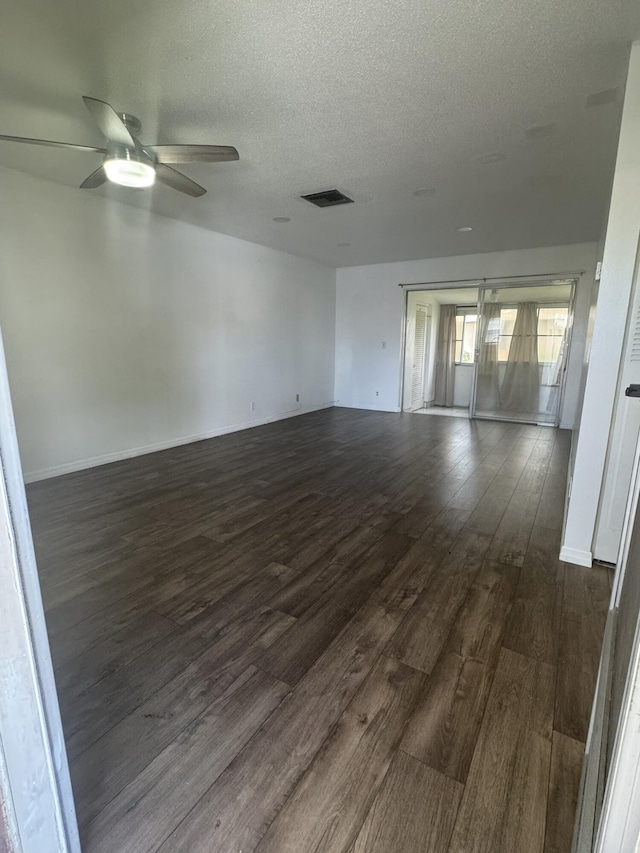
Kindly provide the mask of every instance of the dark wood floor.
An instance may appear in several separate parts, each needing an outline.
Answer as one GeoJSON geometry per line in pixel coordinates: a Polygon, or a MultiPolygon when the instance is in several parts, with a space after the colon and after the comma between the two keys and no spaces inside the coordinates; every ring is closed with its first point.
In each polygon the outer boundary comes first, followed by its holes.
{"type": "Polygon", "coordinates": [[[81,831],[85,853],[199,853],[409,853],[485,851],[489,853],[568,853],[583,750],[609,593],[608,572],[565,565],[557,560],[570,433],[530,426],[334,409],[32,485],[28,492],[81,831]]]}

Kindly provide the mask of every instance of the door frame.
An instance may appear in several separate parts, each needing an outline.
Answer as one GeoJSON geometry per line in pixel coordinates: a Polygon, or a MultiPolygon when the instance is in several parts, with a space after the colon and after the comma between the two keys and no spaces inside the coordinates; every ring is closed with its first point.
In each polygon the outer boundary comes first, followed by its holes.
{"type": "MultiPolygon", "coordinates": [[[[478,290],[483,279],[474,279],[463,283],[451,282],[446,282],[422,284],[398,284],[403,290],[403,308],[401,322],[401,332],[400,336],[401,346],[400,371],[399,393],[398,412],[405,412],[404,405],[404,400],[406,380],[406,358],[408,329],[407,316],[409,304],[408,299],[410,292],[428,292],[448,290],[459,290],[463,289],[478,290]]],[[[413,412],[405,410],[409,414],[413,412]]],[[[437,335],[437,328],[434,333],[437,335]]]]}
{"type": "Polygon", "coordinates": [[[0,842],[4,831],[8,853],[81,853],[75,810],[34,551],[2,342],[0,334],[0,802],[0,842]]]}
{"type": "MultiPolygon", "coordinates": [[[[638,336],[640,316],[640,235],[639,233],[628,306],[628,311],[621,354],[619,370],[616,382],[616,392],[607,444],[602,483],[598,503],[591,550],[597,560],[596,551],[604,561],[608,561],[616,547],[611,548],[611,538],[615,537],[614,529],[609,521],[616,499],[620,494],[617,488],[620,473],[628,470],[631,457],[628,447],[625,453],[625,432],[636,405],[623,394],[626,382],[636,381],[627,375],[630,367],[638,359],[633,350],[638,336]]],[[[619,559],[620,538],[617,543],[618,554],[616,559],[619,559]]],[[[640,432],[636,432],[635,438],[637,441],[640,432]]]]}
{"type": "MultiPolygon", "coordinates": [[[[596,830],[594,853],[607,853],[612,850],[628,853],[635,851],[640,838],[640,730],[638,723],[640,716],[640,617],[636,627],[619,718],[618,730],[615,735],[601,806],[600,817],[596,830]]],[[[640,436],[636,447],[619,551],[610,604],[610,617],[617,615],[634,527],[640,520],[638,513],[640,505],[640,436]]],[[[599,679],[604,669],[612,669],[615,644],[611,644],[609,657],[604,651],[601,661],[599,679]]],[[[594,730],[600,722],[598,704],[594,702],[590,730],[594,730]]],[[[603,750],[599,759],[603,766],[608,758],[603,750]]],[[[577,826],[575,844],[580,840],[577,826]]],[[[604,776],[605,770],[604,765],[599,772],[604,776]]],[[[607,715],[604,728],[606,736],[607,715]]]]}
{"type": "Polygon", "coordinates": [[[561,380],[559,390],[556,417],[553,423],[543,423],[539,425],[557,428],[560,423],[565,393],[567,372],[571,350],[574,321],[574,313],[577,285],[579,277],[574,276],[570,278],[552,278],[535,281],[524,281],[483,284],[478,285],[479,290],[478,301],[478,320],[474,370],[469,411],[469,417],[474,419],[518,423],[537,423],[533,421],[518,421],[505,417],[489,417],[476,414],[476,398],[480,340],[480,335],[482,331],[483,313],[486,292],[491,290],[542,286],[550,284],[560,286],[569,283],[571,288],[568,311],[568,319],[565,354],[561,380]]]}

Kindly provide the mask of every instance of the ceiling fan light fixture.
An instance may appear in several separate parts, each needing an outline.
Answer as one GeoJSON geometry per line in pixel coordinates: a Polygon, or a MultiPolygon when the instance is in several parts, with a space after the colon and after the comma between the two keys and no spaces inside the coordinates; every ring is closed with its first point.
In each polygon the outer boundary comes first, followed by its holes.
{"type": "Polygon", "coordinates": [[[134,149],[119,148],[106,156],[104,163],[104,169],[109,181],[126,187],[137,188],[151,187],[155,181],[155,169],[152,163],[142,154],[134,149]]]}

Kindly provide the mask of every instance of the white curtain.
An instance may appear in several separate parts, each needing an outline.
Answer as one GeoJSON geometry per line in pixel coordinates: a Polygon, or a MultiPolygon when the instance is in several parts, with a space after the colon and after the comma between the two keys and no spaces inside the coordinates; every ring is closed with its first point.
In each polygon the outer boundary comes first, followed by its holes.
{"type": "Polygon", "coordinates": [[[519,303],[505,372],[500,391],[502,409],[523,415],[538,413],[540,402],[540,380],[537,333],[538,321],[538,306],[535,302],[519,303]]]}
{"type": "Polygon", "coordinates": [[[435,405],[453,407],[455,359],[456,312],[456,305],[441,305],[437,341],[436,376],[435,383],[435,405]]]}
{"type": "Polygon", "coordinates": [[[498,354],[501,326],[501,309],[499,303],[484,303],[482,314],[482,325],[480,332],[477,387],[476,398],[476,407],[489,412],[499,409],[499,379],[498,354]]]}
{"type": "Polygon", "coordinates": [[[557,409],[559,393],[563,373],[567,343],[567,329],[565,328],[559,352],[555,363],[543,364],[541,374],[541,385],[545,386],[549,386],[549,394],[546,409],[546,413],[550,415],[555,415],[557,409]]]}

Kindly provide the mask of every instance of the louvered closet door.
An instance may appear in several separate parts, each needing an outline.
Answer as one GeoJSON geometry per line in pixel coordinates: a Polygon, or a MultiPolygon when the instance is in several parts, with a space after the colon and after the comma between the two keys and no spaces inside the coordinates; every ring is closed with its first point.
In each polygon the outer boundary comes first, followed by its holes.
{"type": "Polygon", "coordinates": [[[423,396],[427,330],[427,311],[419,305],[416,310],[415,321],[414,350],[413,356],[412,373],[411,409],[422,407],[424,401],[423,396]]]}
{"type": "Polygon", "coordinates": [[[640,383],[640,289],[636,275],[632,310],[629,317],[626,340],[617,391],[617,397],[612,429],[609,440],[609,450],[599,515],[597,522],[593,555],[595,559],[615,563],[617,558],[636,445],[640,432],[640,399],[626,397],[623,390],[631,383],[640,383]]]}

